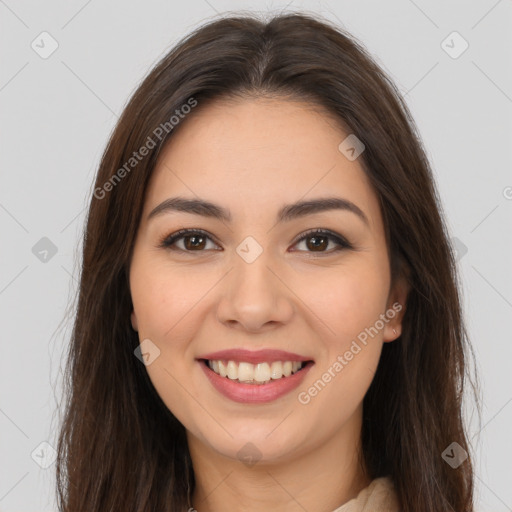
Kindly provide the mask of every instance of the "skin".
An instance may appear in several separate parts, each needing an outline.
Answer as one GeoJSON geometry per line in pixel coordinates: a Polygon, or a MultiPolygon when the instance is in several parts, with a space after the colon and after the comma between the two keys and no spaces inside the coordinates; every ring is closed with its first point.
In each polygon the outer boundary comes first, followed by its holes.
{"type": "Polygon", "coordinates": [[[408,288],[401,279],[391,286],[388,252],[377,198],[358,160],[349,161],[337,148],[347,134],[323,111],[301,102],[269,97],[233,100],[201,105],[184,120],[165,148],[150,179],[130,268],[130,287],[134,308],[130,319],[141,341],[149,337],[161,353],[146,369],[155,388],[165,404],[185,427],[197,482],[191,505],[199,512],[230,510],[331,512],[354,497],[371,482],[357,462],[360,445],[362,402],[378,365],[383,344],[399,337],[408,288]],[[195,358],[208,352],[237,347],[250,349],[277,348],[308,356],[316,362],[300,387],[271,403],[243,404],[229,400],[212,387],[195,358]],[[307,405],[298,402],[298,393],[309,389],[365,329],[371,327],[396,301],[404,306],[307,405]],[[332,196],[344,197],[357,205],[368,218],[368,226],[353,212],[332,209],[276,225],[277,210],[286,203],[332,196]],[[231,223],[184,212],[169,212],[147,220],[148,213],[165,199],[178,196],[208,200],[231,210],[231,223]],[[335,240],[317,251],[310,238],[294,244],[297,237],[312,228],[328,229],[346,238],[355,247],[334,252],[335,240]],[[174,244],[183,251],[158,247],[161,239],[183,228],[202,229],[213,236],[198,250],[184,238],[174,244]],[[236,247],[249,235],[261,245],[263,253],[250,265],[236,253],[236,247]],[[260,458],[255,465],[245,465],[236,454],[248,441],[257,447],[260,458]]]}

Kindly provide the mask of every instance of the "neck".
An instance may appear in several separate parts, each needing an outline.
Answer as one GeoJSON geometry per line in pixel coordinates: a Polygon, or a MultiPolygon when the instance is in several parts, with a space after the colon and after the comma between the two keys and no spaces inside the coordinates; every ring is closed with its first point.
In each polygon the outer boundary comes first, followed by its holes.
{"type": "Polygon", "coordinates": [[[250,466],[221,454],[187,432],[189,448],[193,464],[196,483],[192,498],[192,506],[198,512],[242,511],[263,512],[270,510],[277,512],[302,512],[307,509],[322,512],[331,512],[356,496],[364,488],[368,486],[371,481],[360,466],[358,459],[360,447],[361,417],[357,414],[357,418],[353,418],[337,433],[322,444],[309,447],[307,451],[297,448],[294,453],[281,457],[278,461],[262,459],[250,466]]]}

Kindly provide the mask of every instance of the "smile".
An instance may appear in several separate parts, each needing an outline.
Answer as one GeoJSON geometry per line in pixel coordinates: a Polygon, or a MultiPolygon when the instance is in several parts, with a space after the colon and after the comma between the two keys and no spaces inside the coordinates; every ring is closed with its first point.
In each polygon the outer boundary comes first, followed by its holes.
{"type": "Polygon", "coordinates": [[[206,364],[219,376],[241,383],[260,385],[265,384],[271,381],[289,377],[302,369],[306,362],[300,361],[283,361],[263,362],[255,364],[243,361],[239,362],[231,360],[205,360],[206,364]]]}
{"type": "Polygon", "coordinates": [[[261,404],[271,402],[290,394],[293,390],[300,386],[309,371],[316,364],[310,357],[281,350],[268,349],[262,350],[248,350],[239,348],[218,351],[207,354],[201,354],[196,360],[212,389],[223,397],[235,402],[247,404],[261,404]]]}

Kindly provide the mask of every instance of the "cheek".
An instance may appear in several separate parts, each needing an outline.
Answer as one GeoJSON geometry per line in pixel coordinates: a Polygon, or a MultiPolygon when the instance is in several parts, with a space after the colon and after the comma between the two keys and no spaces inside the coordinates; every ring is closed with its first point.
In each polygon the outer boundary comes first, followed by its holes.
{"type": "Polygon", "coordinates": [[[313,411],[320,416],[325,415],[327,410],[329,418],[324,428],[333,428],[347,421],[361,403],[372,381],[379,362],[382,349],[382,330],[371,330],[385,309],[386,290],[377,282],[363,287],[357,276],[352,274],[350,278],[346,278],[337,289],[324,296],[318,295],[320,317],[330,328],[329,335],[322,338],[325,352],[318,364],[315,377],[299,396],[299,402],[306,405],[308,411],[314,416],[313,411]]]}
{"type": "Polygon", "coordinates": [[[320,317],[335,332],[324,338],[327,357],[323,360],[318,371],[320,375],[315,388],[310,390],[315,396],[315,407],[327,409],[331,408],[333,417],[340,421],[345,421],[363,399],[371,383],[378,364],[382,348],[382,326],[379,320],[381,314],[385,313],[387,296],[389,289],[388,275],[377,257],[347,267],[331,281],[328,293],[318,293],[320,317]],[[332,409],[332,404],[340,404],[340,407],[332,409]]]}
{"type": "Polygon", "coordinates": [[[164,342],[166,338],[171,337],[180,330],[185,323],[184,319],[193,312],[194,306],[204,294],[204,288],[208,283],[199,283],[186,271],[173,271],[164,264],[149,261],[145,262],[141,261],[134,265],[131,272],[131,292],[134,309],[137,316],[139,331],[139,336],[149,337],[164,342]]]}
{"type": "Polygon", "coordinates": [[[305,298],[304,302],[315,314],[315,318],[324,325],[322,329],[324,339],[328,340],[330,350],[345,350],[347,345],[361,333],[374,324],[385,310],[389,286],[387,274],[380,264],[368,258],[366,262],[362,257],[357,262],[354,257],[353,264],[335,268],[316,279],[306,279],[295,283],[301,283],[297,295],[305,298]]]}
{"type": "Polygon", "coordinates": [[[132,264],[130,279],[132,299],[137,318],[139,330],[138,334],[140,341],[148,339],[158,347],[159,354],[146,368],[149,378],[161,399],[180,421],[184,422],[190,416],[193,405],[188,394],[183,392],[183,383],[189,379],[192,371],[196,371],[192,357],[187,352],[198,323],[193,321],[198,310],[196,305],[205,292],[202,286],[184,272],[174,272],[164,265],[154,261],[145,261],[141,258],[132,264]]]}
{"type": "Polygon", "coordinates": [[[179,384],[189,379],[194,372],[200,371],[195,360],[194,343],[209,308],[208,293],[219,279],[215,272],[200,272],[192,268],[172,268],[165,262],[140,257],[133,265],[130,279],[133,304],[138,324],[138,335],[140,340],[149,339],[158,347],[159,355],[152,364],[146,367],[149,375],[159,393],[171,409],[171,398],[174,403],[183,392],[179,384]]]}

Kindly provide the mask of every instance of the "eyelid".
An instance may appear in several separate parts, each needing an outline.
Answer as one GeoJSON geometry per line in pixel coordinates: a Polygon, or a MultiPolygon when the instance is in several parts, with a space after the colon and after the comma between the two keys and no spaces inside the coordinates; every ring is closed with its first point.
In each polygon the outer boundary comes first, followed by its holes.
{"type": "MultiPolygon", "coordinates": [[[[171,245],[182,238],[187,235],[200,234],[213,241],[216,245],[220,245],[214,236],[204,230],[197,228],[184,228],[165,236],[160,240],[158,247],[166,249],[171,249],[171,245]]],[[[203,251],[184,251],[180,251],[189,253],[196,252],[205,252],[203,251]]]]}
{"type": "MultiPolygon", "coordinates": [[[[312,228],[298,235],[291,244],[294,246],[305,239],[314,235],[325,236],[329,238],[337,244],[338,248],[328,251],[318,251],[318,254],[314,251],[291,251],[294,252],[301,252],[312,255],[329,255],[344,249],[353,249],[353,245],[344,237],[330,230],[322,228],[312,228]]],[[[184,253],[205,252],[205,250],[195,251],[187,251],[180,249],[172,249],[171,246],[177,241],[183,238],[187,235],[199,234],[204,236],[219,246],[220,245],[214,236],[202,229],[198,228],[185,228],[164,236],[157,247],[161,248],[180,251],[184,253]]]]}
{"type": "MultiPolygon", "coordinates": [[[[292,245],[295,245],[305,239],[311,236],[316,235],[322,235],[326,236],[334,241],[341,247],[347,249],[353,248],[352,244],[344,237],[330,230],[322,228],[313,228],[301,234],[294,240],[292,245]]],[[[330,254],[336,251],[326,251],[328,252],[323,252],[323,254],[330,254]]],[[[314,255],[315,251],[300,251],[303,252],[308,252],[314,255]]],[[[318,254],[322,254],[321,250],[318,254]]]]}

